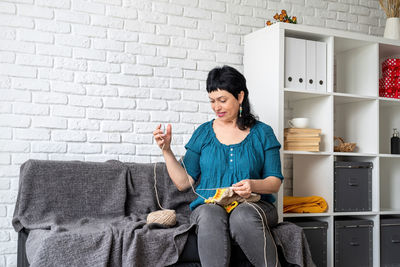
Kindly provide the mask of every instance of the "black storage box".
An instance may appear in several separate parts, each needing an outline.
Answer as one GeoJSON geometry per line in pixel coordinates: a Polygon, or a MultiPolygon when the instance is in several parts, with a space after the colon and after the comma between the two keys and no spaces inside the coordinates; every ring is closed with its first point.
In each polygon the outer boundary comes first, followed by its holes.
{"type": "Polygon", "coordinates": [[[372,162],[351,162],[335,161],[334,166],[334,211],[340,212],[365,211],[372,211],[372,162]]]}
{"type": "Polygon", "coordinates": [[[335,266],[346,267],[350,267],[361,266],[365,267],[369,266],[373,267],[373,244],[372,239],[373,225],[373,221],[369,220],[348,219],[344,220],[335,220],[335,266]]]}
{"type": "Polygon", "coordinates": [[[316,266],[321,267],[327,267],[327,232],[328,224],[327,222],[312,220],[306,221],[291,221],[301,227],[302,227],[307,239],[308,244],[311,252],[312,258],[316,266]]]}
{"type": "Polygon", "coordinates": [[[383,267],[396,266],[400,266],[400,218],[381,218],[380,229],[380,266],[383,267]]]}

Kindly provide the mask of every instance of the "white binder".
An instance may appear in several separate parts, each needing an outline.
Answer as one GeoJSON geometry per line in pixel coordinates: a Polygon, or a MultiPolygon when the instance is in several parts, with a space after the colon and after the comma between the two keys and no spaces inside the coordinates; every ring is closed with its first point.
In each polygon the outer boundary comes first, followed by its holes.
{"type": "Polygon", "coordinates": [[[324,42],[316,42],[316,83],[317,91],[322,92],[326,92],[327,90],[327,83],[326,78],[327,80],[327,73],[326,75],[327,69],[327,44],[324,42]]]}
{"type": "Polygon", "coordinates": [[[317,65],[316,60],[317,62],[316,42],[314,41],[306,40],[306,90],[316,91],[316,86],[317,80],[316,82],[317,65]]]}
{"type": "Polygon", "coordinates": [[[288,37],[285,37],[285,88],[297,89],[301,90],[305,90],[306,86],[306,81],[305,83],[306,75],[306,42],[304,39],[300,39],[288,37]]]}

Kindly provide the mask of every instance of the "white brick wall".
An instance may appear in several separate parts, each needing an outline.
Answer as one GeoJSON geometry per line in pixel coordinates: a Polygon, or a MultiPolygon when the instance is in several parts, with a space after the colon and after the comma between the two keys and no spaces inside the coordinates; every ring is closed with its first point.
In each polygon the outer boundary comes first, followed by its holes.
{"type": "MultiPolygon", "coordinates": [[[[18,188],[18,178],[19,166],[29,158],[45,159],[103,161],[114,158],[122,161],[151,162],[161,160],[159,150],[154,143],[151,134],[158,123],[173,123],[173,149],[178,157],[184,153],[184,146],[196,126],[212,118],[205,90],[205,81],[208,70],[218,65],[229,64],[242,71],[243,36],[264,26],[264,22],[283,8],[291,15],[297,15],[299,23],[379,35],[383,34],[385,17],[376,0],[272,0],[41,0],[3,0],[0,4],[0,266],[16,266],[16,233],[12,230],[11,221],[18,188]]],[[[290,161],[283,164],[285,175],[291,177],[290,161]]]]}

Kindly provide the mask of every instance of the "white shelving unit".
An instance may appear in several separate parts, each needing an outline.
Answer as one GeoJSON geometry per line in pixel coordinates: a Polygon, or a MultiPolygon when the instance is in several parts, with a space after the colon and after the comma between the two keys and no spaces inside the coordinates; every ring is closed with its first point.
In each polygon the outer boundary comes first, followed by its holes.
{"type": "Polygon", "coordinates": [[[283,192],[287,192],[284,184],[277,196],[277,206],[279,219],[305,217],[328,222],[328,252],[327,256],[328,266],[334,266],[334,219],[341,215],[373,220],[373,266],[380,266],[380,217],[391,215],[400,216],[400,155],[390,155],[390,139],[394,128],[400,128],[400,100],[379,97],[379,77],[381,77],[381,64],[384,59],[400,55],[400,42],[373,36],[316,27],[283,23],[278,23],[245,36],[244,59],[244,71],[254,112],[261,120],[271,126],[282,146],[281,158],[283,162],[288,158],[293,171],[292,196],[321,196],[328,202],[328,211],[324,213],[306,214],[283,214],[283,192]],[[285,87],[285,37],[290,37],[323,42],[327,44],[326,60],[327,92],[291,89],[285,87]],[[346,161],[373,162],[372,178],[372,210],[365,212],[334,212],[334,164],[335,160],[346,161]],[[288,127],[287,119],[294,117],[309,117],[311,128],[320,128],[322,137],[319,152],[283,151],[284,128],[288,127]],[[334,136],[341,136],[348,142],[357,142],[356,151],[349,153],[333,152],[334,136]]]}

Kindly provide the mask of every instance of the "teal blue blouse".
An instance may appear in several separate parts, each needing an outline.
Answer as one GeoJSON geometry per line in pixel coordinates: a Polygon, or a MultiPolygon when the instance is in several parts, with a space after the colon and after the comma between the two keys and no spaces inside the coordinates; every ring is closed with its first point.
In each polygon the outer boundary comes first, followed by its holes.
{"type": "MultiPolygon", "coordinates": [[[[204,189],[228,187],[244,179],[263,179],[269,176],[274,176],[283,180],[279,150],[281,146],[275,136],[272,128],[268,125],[259,121],[251,128],[249,133],[243,141],[237,144],[227,145],[220,143],[216,136],[212,126],[214,119],[199,126],[194,132],[191,138],[185,147],[186,151],[183,161],[187,171],[190,176],[196,180],[201,179],[195,191],[207,199],[215,194],[215,190],[201,190],[204,189]]],[[[199,197],[190,204],[191,210],[204,203],[204,199],[199,197]]],[[[275,201],[274,195],[268,194],[263,194],[262,199],[272,203],[275,201]]]]}

